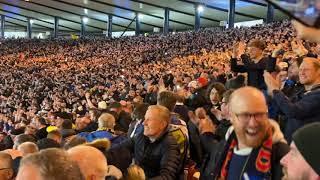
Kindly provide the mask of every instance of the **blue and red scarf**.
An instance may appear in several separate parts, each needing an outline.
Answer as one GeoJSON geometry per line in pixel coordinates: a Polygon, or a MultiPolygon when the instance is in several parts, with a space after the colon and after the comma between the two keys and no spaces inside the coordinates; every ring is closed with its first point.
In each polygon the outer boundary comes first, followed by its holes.
{"type": "MultiPolygon", "coordinates": [[[[273,144],[272,139],[272,130],[268,131],[267,136],[260,147],[256,148],[253,149],[248,158],[249,158],[244,168],[244,171],[249,179],[271,179],[271,175],[272,145],[273,144]]],[[[224,161],[222,161],[222,165],[218,179],[222,180],[227,179],[228,175],[228,171],[232,157],[234,152],[234,148],[236,148],[238,143],[238,141],[236,137],[235,132],[233,132],[228,141],[226,145],[225,152],[223,153],[222,160],[224,159],[224,161]]],[[[244,179],[244,175],[243,173],[241,179],[244,179]]]]}

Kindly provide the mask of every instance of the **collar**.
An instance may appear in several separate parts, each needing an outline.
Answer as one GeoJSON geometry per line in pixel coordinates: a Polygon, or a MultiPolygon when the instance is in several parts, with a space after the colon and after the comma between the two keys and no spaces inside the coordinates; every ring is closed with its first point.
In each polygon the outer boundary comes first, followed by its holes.
{"type": "Polygon", "coordinates": [[[253,148],[244,148],[242,149],[234,148],[234,154],[242,156],[247,156],[252,152],[253,148]]]}
{"type": "Polygon", "coordinates": [[[176,105],[184,105],[184,103],[182,102],[176,102],[176,105]]]}

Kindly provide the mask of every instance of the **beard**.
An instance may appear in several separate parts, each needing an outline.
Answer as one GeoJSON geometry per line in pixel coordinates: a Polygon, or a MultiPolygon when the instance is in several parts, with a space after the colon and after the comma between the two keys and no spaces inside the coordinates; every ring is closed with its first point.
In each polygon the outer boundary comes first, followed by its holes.
{"type": "Polygon", "coordinates": [[[247,146],[252,148],[256,148],[260,146],[261,146],[267,135],[267,131],[268,127],[267,124],[262,124],[252,130],[249,128],[244,127],[238,128],[235,127],[235,129],[236,135],[239,141],[240,141],[247,146]]]}

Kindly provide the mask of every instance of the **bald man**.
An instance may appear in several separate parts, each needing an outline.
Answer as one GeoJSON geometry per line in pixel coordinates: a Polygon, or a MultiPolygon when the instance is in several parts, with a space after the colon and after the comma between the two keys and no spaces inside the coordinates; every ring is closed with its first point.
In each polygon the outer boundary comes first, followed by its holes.
{"type": "Polygon", "coordinates": [[[205,150],[209,154],[209,158],[204,165],[201,174],[201,179],[281,179],[282,174],[280,160],[289,150],[289,146],[281,140],[283,136],[279,128],[275,128],[276,125],[271,125],[270,121],[268,118],[268,109],[265,98],[262,92],[255,88],[251,87],[244,87],[235,91],[231,96],[229,105],[230,111],[230,119],[233,126],[227,131],[226,140],[219,143],[216,140],[212,129],[206,128],[211,126],[203,125],[208,123],[209,120],[205,117],[199,120],[199,127],[202,127],[201,132],[201,140],[205,146],[205,150]]]}
{"type": "Polygon", "coordinates": [[[12,168],[13,162],[12,158],[10,154],[4,152],[0,152],[0,180],[12,180],[13,178],[13,170],[12,168]]]}
{"type": "Polygon", "coordinates": [[[296,96],[295,101],[291,101],[286,97],[284,93],[280,91],[280,85],[269,73],[265,72],[264,76],[268,89],[269,93],[272,95],[274,100],[282,112],[288,120],[286,125],[285,134],[286,139],[290,142],[292,138],[292,134],[299,128],[307,124],[320,121],[320,116],[319,112],[320,106],[320,60],[315,58],[305,57],[302,62],[299,68],[299,79],[300,83],[304,86],[305,91],[299,92],[296,96]]]}
{"type": "MultiPolygon", "coordinates": [[[[68,151],[67,151],[72,160],[76,161],[80,168],[82,173],[85,177],[85,179],[92,180],[104,180],[106,176],[110,175],[108,166],[107,161],[105,157],[102,152],[101,152],[97,149],[93,147],[82,145],[69,149],[68,151]]],[[[117,178],[121,178],[122,174],[121,175],[117,178]]]]}
{"type": "Polygon", "coordinates": [[[25,142],[21,144],[20,144],[17,149],[21,154],[23,156],[20,156],[14,159],[13,162],[13,169],[16,175],[18,172],[18,171],[20,164],[21,159],[26,156],[26,155],[35,153],[39,151],[38,147],[35,143],[31,142],[25,142]]]}

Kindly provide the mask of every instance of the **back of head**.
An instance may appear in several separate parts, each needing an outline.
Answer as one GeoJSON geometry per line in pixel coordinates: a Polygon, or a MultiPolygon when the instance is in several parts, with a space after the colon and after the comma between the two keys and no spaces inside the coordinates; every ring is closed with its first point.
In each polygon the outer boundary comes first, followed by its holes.
{"type": "Polygon", "coordinates": [[[41,150],[51,148],[60,148],[60,144],[54,140],[52,139],[46,138],[42,138],[44,139],[41,139],[37,141],[37,145],[40,151],[41,150]]]}
{"type": "Polygon", "coordinates": [[[23,169],[25,168],[32,167],[38,170],[39,175],[41,179],[52,180],[69,180],[80,179],[80,180],[84,179],[81,173],[80,169],[77,164],[70,159],[65,151],[58,149],[53,148],[49,149],[40,151],[40,152],[28,155],[21,160],[20,169],[16,179],[23,179],[24,172],[20,172],[28,169],[23,169]]]}
{"type": "Polygon", "coordinates": [[[128,170],[128,174],[126,179],[129,180],[144,180],[146,179],[145,174],[143,169],[137,165],[132,165],[126,170],[128,170]]]}
{"type": "Polygon", "coordinates": [[[36,140],[33,136],[25,134],[20,134],[22,135],[19,135],[15,138],[14,143],[14,149],[18,149],[16,148],[21,144],[25,142],[31,142],[35,143],[36,141],[36,140]]]}
{"type": "Polygon", "coordinates": [[[68,150],[68,153],[72,160],[74,160],[79,166],[83,175],[86,177],[84,178],[90,177],[94,175],[98,179],[104,179],[107,174],[107,161],[105,157],[102,152],[97,149],[93,147],[89,146],[80,145],[75,147],[68,150]]]}
{"type": "Polygon", "coordinates": [[[61,129],[72,129],[72,121],[68,119],[65,119],[62,124],[61,127],[61,129]]]}
{"type": "Polygon", "coordinates": [[[171,111],[173,111],[177,100],[176,98],[176,94],[172,93],[174,92],[167,91],[163,91],[159,93],[157,99],[157,104],[163,106],[164,106],[170,110],[171,111]]]}
{"type": "Polygon", "coordinates": [[[10,154],[4,152],[0,152],[0,168],[12,168],[13,164],[13,160],[10,154]]]}
{"type": "Polygon", "coordinates": [[[131,116],[132,116],[132,119],[137,120],[144,120],[144,117],[147,110],[149,106],[149,104],[145,103],[141,103],[143,104],[137,104],[134,109],[131,116]]]}
{"type": "Polygon", "coordinates": [[[67,142],[65,143],[63,148],[66,150],[67,150],[74,147],[79,145],[84,144],[86,143],[86,139],[82,137],[74,136],[76,137],[74,137],[67,142]]]}
{"type": "Polygon", "coordinates": [[[115,119],[113,115],[108,113],[103,113],[98,119],[98,125],[99,129],[114,129],[114,127],[116,123],[115,124],[115,119]]]}
{"type": "Polygon", "coordinates": [[[35,143],[31,142],[25,142],[18,146],[18,150],[22,153],[22,156],[26,156],[26,155],[34,153],[39,151],[38,147],[35,143]]]}

